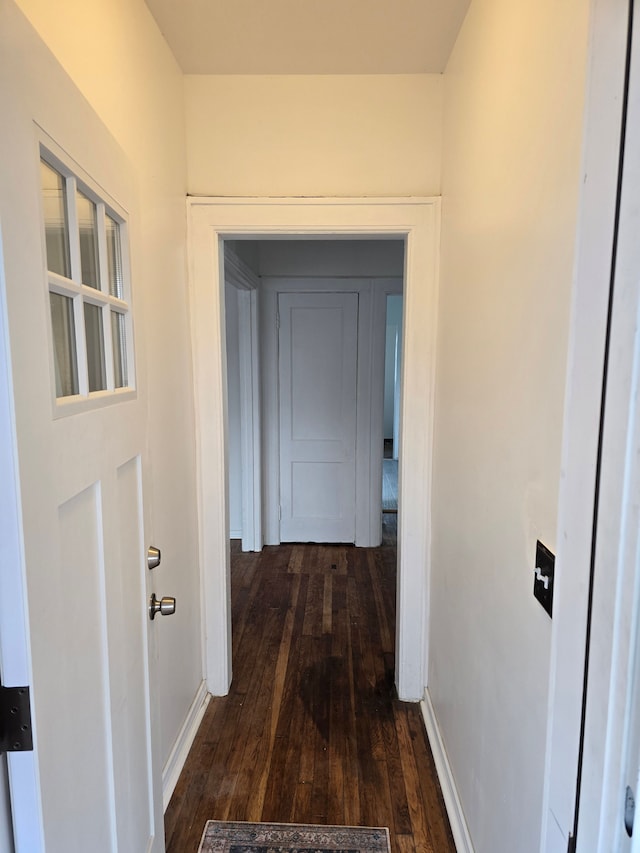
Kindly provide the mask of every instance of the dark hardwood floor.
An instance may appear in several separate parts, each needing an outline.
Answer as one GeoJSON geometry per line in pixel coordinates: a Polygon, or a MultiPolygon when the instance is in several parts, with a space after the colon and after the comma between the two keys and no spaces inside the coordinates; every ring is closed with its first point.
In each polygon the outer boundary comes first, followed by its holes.
{"type": "Polygon", "coordinates": [[[384,514],[385,542],[379,549],[324,545],[287,545],[265,548],[261,554],[244,554],[232,542],[233,681],[229,695],[211,700],[164,818],[168,853],[191,853],[197,849],[207,819],[382,826],[389,826],[393,852],[456,853],[418,705],[398,701],[394,689],[395,591],[395,516],[384,514]]]}

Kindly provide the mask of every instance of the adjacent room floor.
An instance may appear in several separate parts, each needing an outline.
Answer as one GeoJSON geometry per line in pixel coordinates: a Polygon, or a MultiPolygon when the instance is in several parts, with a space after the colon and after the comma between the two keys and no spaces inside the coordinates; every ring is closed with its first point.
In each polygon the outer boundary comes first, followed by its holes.
{"type": "Polygon", "coordinates": [[[389,826],[394,853],[413,851],[455,853],[454,845],[418,705],[398,701],[394,687],[396,515],[384,513],[384,546],[373,549],[325,545],[286,545],[265,548],[260,554],[241,554],[238,542],[232,543],[233,681],[229,696],[212,699],[164,818],[168,853],[196,852],[207,819],[382,826],[389,826]]]}

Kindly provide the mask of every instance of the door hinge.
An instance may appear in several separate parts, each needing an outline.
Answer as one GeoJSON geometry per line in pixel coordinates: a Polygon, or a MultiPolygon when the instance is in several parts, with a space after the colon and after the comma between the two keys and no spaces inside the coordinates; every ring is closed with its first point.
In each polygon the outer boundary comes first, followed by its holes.
{"type": "Polygon", "coordinates": [[[575,853],[576,849],[576,838],[574,835],[570,834],[568,840],[568,842],[567,853],[575,853]]]}
{"type": "Polygon", "coordinates": [[[0,753],[8,752],[29,751],[33,750],[33,743],[30,704],[30,694],[29,687],[12,687],[0,686],[0,753]]]}
{"type": "Polygon", "coordinates": [[[282,518],[282,508],[280,504],[278,507],[278,518],[281,522],[282,518]]]}

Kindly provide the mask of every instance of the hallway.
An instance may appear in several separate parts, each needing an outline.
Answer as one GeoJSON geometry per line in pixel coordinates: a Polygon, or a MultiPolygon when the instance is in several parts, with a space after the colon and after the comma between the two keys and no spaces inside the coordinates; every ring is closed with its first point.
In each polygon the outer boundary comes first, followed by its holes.
{"type": "Polygon", "coordinates": [[[389,826],[394,853],[455,851],[418,705],[398,702],[393,686],[395,622],[395,515],[384,515],[384,545],[377,549],[357,549],[351,546],[286,545],[264,549],[260,554],[240,552],[236,541],[232,543],[233,648],[234,680],[228,696],[212,699],[165,816],[167,853],[196,851],[206,819],[389,826]]]}

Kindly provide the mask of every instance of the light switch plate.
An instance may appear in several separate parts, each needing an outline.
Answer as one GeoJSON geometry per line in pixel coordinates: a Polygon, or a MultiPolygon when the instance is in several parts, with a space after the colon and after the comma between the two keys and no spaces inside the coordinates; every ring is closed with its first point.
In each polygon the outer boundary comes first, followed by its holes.
{"type": "Polygon", "coordinates": [[[553,553],[542,543],[538,540],[536,546],[536,550],[533,593],[535,598],[539,601],[550,617],[552,617],[554,579],[555,557],[553,553]]]}

